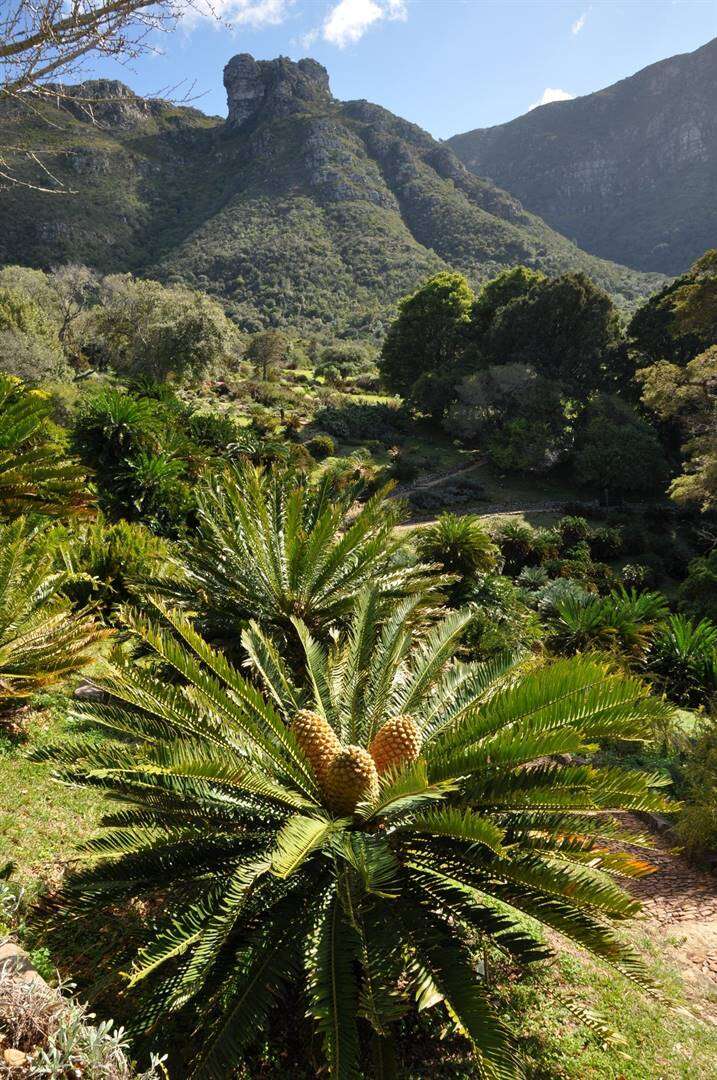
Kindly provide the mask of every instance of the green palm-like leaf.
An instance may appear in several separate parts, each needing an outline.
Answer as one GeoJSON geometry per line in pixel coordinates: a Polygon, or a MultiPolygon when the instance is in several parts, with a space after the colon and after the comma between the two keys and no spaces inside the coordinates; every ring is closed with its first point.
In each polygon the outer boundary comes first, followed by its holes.
{"type": "Polygon", "coordinates": [[[359,1040],[357,1026],[358,1004],[358,989],[354,966],[358,950],[358,935],[347,921],[336,892],[332,887],[320,908],[316,926],[309,940],[306,962],[310,1008],[324,1039],[324,1046],[332,1077],[338,1080],[351,1080],[359,1075],[359,1040]]]}
{"type": "MultiPolygon", "coordinates": [[[[538,961],[548,950],[531,927],[539,923],[631,979],[647,982],[639,957],[614,930],[638,909],[619,883],[649,870],[646,861],[622,849],[621,813],[665,806],[660,777],[592,764],[582,756],[601,738],[642,738],[667,709],[639,683],[588,655],[544,665],[511,655],[480,665],[455,659],[467,613],[423,625],[414,617],[422,601],[411,596],[389,608],[381,591],[359,596],[346,631],[324,639],[293,613],[289,620],[299,652],[291,666],[284,656],[285,637],[254,622],[244,633],[250,671],[246,677],[163,599],[150,600],[152,618],[125,611],[128,629],[142,646],[142,664],[127,660],[108,668],[103,684],[110,699],[77,708],[80,727],[100,726],[104,742],[81,735],[64,750],[46,751],[64,781],[102,789],[115,804],[87,866],[70,876],[63,892],[62,913],[100,909],[135,895],[161,901],[159,923],[145,926],[145,940],[131,977],[140,1027],[150,1028],[173,1010],[185,1017],[199,1048],[195,1076],[227,1077],[264,1026],[284,983],[290,982],[321,1033],[331,1076],[353,1080],[366,1072],[362,1032],[373,1031],[380,1071],[389,1063],[392,1025],[414,999],[419,1009],[441,1004],[453,1026],[473,1043],[477,1075],[503,1080],[520,1074],[511,1038],[491,1009],[476,952],[488,939],[522,965],[538,961]],[[357,795],[349,813],[320,768],[317,776],[291,728],[298,707],[325,719],[344,748],[370,774],[369,746],[384,724],[398,720],[423,739],[418,757],[397,757],[357,795]]],[[[266,557],[283,579],[299,588],[304,570],[291,545],[301,527],[300,498],[278,487],[270,500],[241,509],[248,530],[285,529],[266,557]]],[[[319,524],[330,510],[324,485],[312,521],[319,524]]]]}
{"type": "Polygon", "coordinates": [[[175,585],[162,580],[153,583],[154,589],[198,616],[213,638],[232,643],[237,640],[237,628],[252,620],[290,634],[293,619],[301,620],[312,634],[324,638],[329,627],[346,623],[358,595],[370,586],[385,598],[424,592],[432,585],[442,581],[421,563],[407,567],[396,557],[402,541],[394,532],[399,510],[398,504],[385,499],[385,490],[363,504],[347,527],[345,518],[358,493],[353,489],[340,490],[326,477],[315,486],[291,473],[265,473],[246,462],[224,476],[211,479],[198,494],[198,531],[186,552],[182,565],[183,583],[175,585]]]}
{"type": "Polygon", "coordinates": [[[77,462],[65,456],[51,438],[47,427],[53,408],[50,398],[42,392],[25,387],[19,379],[0,373],[0,517],[7,518],[29,513],[53,515],[84,512],[88,510],[92,502],[84,471],[77,462]]]}
{"type": "Polygon", "coordinates": [[[22,699],[80,669],[95,655],[97,645],[109,634],[91,616],[87,610],[73,612],[69,602],[61,592],[71,575],[54,570],[54,554],[46,548],[42,528],[30,526],[22,517],[8,525],[0,525],[0,702],[22,699]]]}

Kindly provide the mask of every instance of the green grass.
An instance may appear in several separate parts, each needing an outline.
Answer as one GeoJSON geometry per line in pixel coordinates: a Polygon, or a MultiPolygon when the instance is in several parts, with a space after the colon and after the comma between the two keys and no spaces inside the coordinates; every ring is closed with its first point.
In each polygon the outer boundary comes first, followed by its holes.
{"type": "Polygon", "coordinates": [[[697,1080],[714,1080],[717,1057],[717,1008],[709,990],[689,993],[679,972],[664,959],[664,935],[658,927],[633,932],[634,939],[649,964],[651,974],[661,987],[661,998],[653,998],[610,970],[569,955],[527,977],[507,981],[497,994],[502,1013],[519,1036],[531,1080],[697,1080]],[[574,1008],[589,1010],[607,1026],[607,1035],[593,1031],[575,1015],[574,1008]]]}
{"type": "Polygon", "coordinates": [[[0,866],[11,860],[14,865],[13,880],[32,893],[58,880],[65,866],[77,858],[78,845],[91,834],[100,817],[100,796],[91,790],[70,788],[51,780],[51,766],[45,763],[32,763],[27,754],[34,748],[62,738],[66,731],[67,700],[59,695],[44,695],[45,707],[34,708],[23,722],[23,737],[10,737],[0,728],[0,866]]]}

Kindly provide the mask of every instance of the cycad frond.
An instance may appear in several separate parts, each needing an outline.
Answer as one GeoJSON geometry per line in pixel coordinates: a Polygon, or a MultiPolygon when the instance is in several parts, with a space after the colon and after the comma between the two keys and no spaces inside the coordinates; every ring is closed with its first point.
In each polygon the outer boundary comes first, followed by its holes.
{"type": "Polygon", "coordinates": [[[336,1080],[354,1080],[359,1074],[359,1040],[357,1024],[358,1008],[358,987],[354,965],[358,957],[359,941],[357,933],[347,920],[335,888],[331,887],[324,901],[319,903],[316,924],[308,942],[306,961],[308,992],[311,1012],[323,1036],[325,1052],[332,1078],[336,1080]]]}
{"type": "Polygon", "coordinates": [[[40,529],[20,518],[8,525],[0,525],[0,701],[20,700],[80,669],[95,656],[98,644],[109,635],[87,610],[74,612],[61,591],[69,576],[54,569],[54,555],[47,549],[40,529]]]}
{"type": "MultiPolygon", "coordinates": [[[[331,1077],[355,1080],[366,1071],[360,1017],[389,1045],[391,1025],[414,996],[421,1008],[442,1001],[452,1022],[473,1044],[478,1075],[501,1079],[520,1075],[512,1042],[490,1007],[475,951],[488,939],[521,964],[546,955],[535,921],[637,981],[646,982],[638,956],[612,929],[638,909],[618,881],[648,871],[645,861],[623,851],[616,813],[663,805],[659,777],[555,757],[583,749],[606,735],[640,738],[664,708],[640,684],[588,656],[544,667],[510,656],[485,665],[458,662],[454,655],[468,615],[457,613],[427,630],[411,620],[418,601],[408,597],[391,612],[381,594],[361,596],[346,634],[325,646],[296,618],[304,680],[299,688],[282,656],[282,641],[252,625],[245,634],[253,677],[267,686],[266,696],[164,601],[154,600],[155,622],[128,611],[128,626],[143,645],[143,666],[128,662],[109,668],[104,683],[111,700],[84,704],[77,713],[85,729],[95,720],[109,740],[80,739],[56,758],[61,779],[102,789],[119,805],[107,818],[106,834],[92,845],[93,861],[68,879],[61,905],[63,913],[106,907],[134,894],[161,899],[163,921],[146,929],[146,941],[134,971],[135,992],[148,994],[138,1012],[145,1027],[179,1008],[201,1046],[194,1075],[224,1078],[262,1028],[283,981],[291,981],[322,1034],[331,1077]],[[381,774],[370,752],[377,731],[383,731],[381,774]]],[[[244,513],[259,523],[286,521],[292,537],[298,529],[298,501],[277,490],[273,503],[244,513]]],[[[288,579],[297,572],[280,543],[270,557],[288,579]]]]}
{"type": "Polygon", "coordinates": [[[182,566],[186,581],[179,584],[157,581],[152,587],[197,616],[213,637],[230,642],[236,639],[237,629],[252,619],[290,635],[292,619],[300,619],[314,635],[325,638],[329,628],[347,622],[357,595],[370,586],[385,598],[415,593],[422,595],[443,580],[422,563],[406,566],[397,557],[402,542],[394,532],[399,507],[381,492],[360,507],[348,525],[345,521],[358,492],[339,489],[326,477],[316,486],[292,473],[264,472],[245,462],[223,476],[209,479],[197,496],[198,529],[188,546],[182,566]]]}
{"type": "Polygon", "coordinates": [[[65,456],[49,435],[48,424],[52,411],[52,402],[45,393],[25,387],[19,379],[0,373],[0,517],[6,518],[28,513],[52,515],[84,512],[93,504],[85,473],[78,463],[65,456]]]}

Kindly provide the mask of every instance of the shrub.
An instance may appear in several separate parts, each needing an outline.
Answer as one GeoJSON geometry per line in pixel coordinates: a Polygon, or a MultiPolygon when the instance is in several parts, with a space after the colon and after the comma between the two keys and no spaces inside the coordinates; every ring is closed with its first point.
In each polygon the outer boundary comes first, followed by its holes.
{"type": "Polygon", "coordinates": [[[369,438],[379,440],[385,444],[394,444],[404,435],[410,432],[412,422],[405,408],[384,403],[375,403],[349,402],[340,406],[330,405],[322,408],[315,415],[314,422],[317,427],[324,429],[338,439],[344,441],[362,441],[369,438]]]}
{"type": "MultiPolygon", "coordinates": [[[[250,680],[198,635],[189,621],[158,604],[157,621],[130,619],[129,627],[155,662],[142,668],[129,661],[112,666],[105,684],[115,706],[82,705],[84,723],[99,721],[115,743],[93,739],[36,753],[56,761],[62,780],[103,790],[124,802],[84,866],[67,877],[56,902],[66,917],[105,917],[139,896],[155,915],[138,926],[130,986],[145,997],[134,1010],[139,1030],[149,1032],[174,1012],[179,1029],[190,1025],[195,1074],[231,1077],[276,1016],[285,1038],[288,999],[315,1022],[330,1076],[351,1080],[374,1074],[368,1053],[376,1049],[384,1063],[396,1020],[406,1011],[443,999],[446,1021],[468,1036],[479,1076],[520,1076],[519,1051],[497,1012],[475,959],[482,943],[493,941],[522,966],[545,957],[544,931],[565,931],[594,957],[634,980],[649,982],[648,971],[614,927],[639,907],[620,887],[620,877],[644,873],[645,863],[620,852],[614,812],[667,808],[652,774],[555,761],[556,746],[581,754],[606,735],[642,740],[668,710],[636,680],[617,676],[593,659],[580,658],[537,669],[505,654],[491,665],[454,664],[454,655],[472,612],[455,612],[424,631],[414,629],[420,596],[393,608],[374,592],[361,593],[347,632],[324,651],[301,620],[294,622],[300,644],[295,666],[286,664],[283,640],[267,636],[255,624],[243,638],[253,667],[250,680]],[[169,663],[184,676],[170,688],[161,670],[169,663]]],[[[279,534],[262,545],[273,549],[284,541],[279,534]]]]}
{"type": "Polygon", "coordinates": [[[717,625],[705,619],[695,623],[681,615],[671,615],[660,629],[652,644],[647,662],[650,670],[655,673],[672,699],[680,704],[691,705],[705,704],[717,691],[717,625]]]}
{"type": "Polygon", "coordinates": [[[309,439],[305,445],[306,448],[315,460],[320,461],[335,454],[336,446],[333,437],[327,433],[318,433],[309,439]]]}
{"type": "Polygon", "coordinates": [[[679,588],[679,602],[682,610],[694,618],[708,618],[717,625],[717,547],[707,555],[693,559],[689,565],[687,577],[679,588]]]}
{"type": "Polygon", "coordinates": [[[55,567],[56,553],[48,543],[43,525],[30,526],[22,517],[10,524],[0,526],[0,707],[22,701],[41,689],[55,684],[81,668],[93,658],[97,645],[107,634],[86,611],[72,612],[70,603],[62,591],[71,576],[70,571],[58,572],[55,567]]]}
{"type": "Polygon", "coordinates": [[[698,860],[717,852],[717,720],[713,717],[703,722],[692,750],[685,763],[686,789],[684,796],[684,804],[677,821],[676,832],[680,842],[691,857],[698,860]]]}
{"type": "Polygon", "coordinates": [[[569,597],[555,605],[555,613],[550,625],[551,640],[557,649],[566,653],[595,649],[616,652],[635,661],[644,657],[659,626],[665,619],[668,611],[665,599],[661,593],[628,591],[622,588],[604,597],[569,597]]]}
{"type": "Polygon", "coordinates": [[[53,404],[46,394],[26,388],[18,379],[0,374],[0,517],[9,518],[26,512],[53,515],[85,512],[92,502],[84,471],[76,461],[69,458],[60,444],[50,419],[53,404]]]}
{"type": "Polygon", "coordinates": [[[584,563],[588,564],[592,561],[590,547],[586,540],[580,540],[564,552],[565,559],[571,561],[584,563]]]}
{"type": "Polygon", "coordinates": [[[591,528],[586,518],[581,516],[565,516],[558,521],[555,527],[565,545],[569,548],[580,541],[585,541],[589,539],[591,535],[591,528]]]}
{"type": "Polygon", "coordinates": [[[548,570],[543,566],[526,566],[520,572],[517,578],[517,584],[522,588],[528,591],[533,591],[538,589],[547,584],[549,580],[548,570]]]}
{"type": "Polygon", "coordinates": [[[187,430],[191,439],[199,445],[220,453],[226,452],[227,448],[237,443],[242,438],[242,429],[233,417],[223,413],[203,411],[193,411],[186,418],[187,430]]]}
{"type": "Polygon", "coordinates": [[[561,537],[558,531],[553,529],[536,529],[520,522],[509,522],[502,525],[497,531],[496,538],[505,562],[505,570],[510,574],[517,575],[523,567],[550,563],[558,558],[561,547],[561,537]]]}
{"type": "Polygon", "coordinates": [[[203,626],[233,649],[239,648],[242,626],[252,618],[294,635],[293,619],[300,616],[316,635],[326,636],[332,626],[339,625],[351,610],[357,593],[369,584],[395,597],[432,585],[424,566],[396,568],[395,557],[403,541],[394,531],[402,510],[395,500],[379,499],[368,502],[352,519],[350,529],[345,532],[345,518],[361,489],[353,479],[344,489],[327,470],[316,485],[291,470],[262,471],[244,461],[222,475],[208,477],[197,493],[197,528],[185,547],[186,580],[162,590],[174,600],[200,616],[203,626]]]}
{"type": "Polygon", "coordinates": [[[561,547],[561,537],[560,533],[553,529],[537,529],[534,534],[533,547],[531,558],[541,564],[558,557],[561,547]]]}
{"type": "Polygon", "coordinates": [[[592,532],[588,539],[592,556],[596,559],[603,561],[608,561],[618,557],[623,548],[622,528],[605,526],[592,532]]]}
{"type": "Polygon", "coordinates": [[[204,464],[206,454],[186,437],[183,408],[175,400],[161,401],[137,396],[109,387],[89,397],[78,408],[72,431],[72,442],[84,462],[93,469],[102,510],[113,518],[125,517],[130,520],[143,520],[153,531],[173,537],[181,532],[193,507],[193,491],[190,481],[196,478],[204,464]]]}
{"type": "Polygon", "coordinates": [[[115,523],[106,522],[101,515],[97,521],[85,527],[77,537],[67,545],[68,562],[71,570],[81,577],[67,585],[67,591],[76,603],[83,605],[91,602],[99,604],[106,616],[113,616],[118,606],[132,600],[131,584],[140,580],[181,575],[172,545],[154,534],[141,524],[121,520],[115,523]]]}
{"type": "Polygon", "coordinates": [[[82,400],[77,410],[71,434],[72,445],[86,464],[91,467],[99,484],[107,487],[107,496],[111,499],[118,470],[124,467],[129,457],[141,451],[158,446],[162,426],[161,412],[151,400],[137,397],[120,389],[108,386],[82,400]]]}
{"type": "Polygon", "coordinates": [[[561,558],[547,562],[546,567],[551,577],[560,577],[577,580],[590,592],[599,592],[604,593],[609,591],[619,584],[615,574],[610,566],[584,557],[584,553],[578,552],[581,557],[575,558],[561,558]]]}
{"type": "Polygon", "coordinates": [[[531,604],[543,615],[552,615],[557,612],[561,604],[568,602],[576,604],[583,604],[591,597],[581,582],[569,578],[561,577],[548,582],[536,590],[530,600],[531,604]]]}
{"type": "Polygon", "coordinates": [[[64,988],[52,989],[35,979],[25,979],[13,971],[11,964],[0,968],[0,1043],[27,1055],[27,1060],[15,1068],[4,1062],[0,1066],[0,1075],[22,1077],[28,1080],[62,1080],[67,1077],[85,1076],[92,1079],[101,1077],[106,1080],[160,1080],[167,1075],[159,1058],[152,1054],[149,1070],[140,1075],[133,1069],[129,1056],[129,1042],[121,1029],[115,1030],[111,1020],[92,1023],[95,1019],[88,1009],[62,994],[64,988]]]}
{"type": "Polygon", "coordinates": [[[439,563],[447,573],[458,575],[463,585],[469,582],[478,574],[495,570],[500,554],[499,549],[474,515],[459,516],[452,513],[443,513],[434,524],[417,533],[416,546],[420,558],[427,563],[439,563]]]}
{"type": "Polygon", "coordinates": [[[493,659],[507,652],[526,652],[536,646],[544,635],[537,615],[526,605],[520,588],[506,576],[487,574],[479,577],[466,592],[465,599],[472,613],[472,620],[465,633],[465,647],[471,656],[482,661],[493,659]]]}
{"type": "Polygon", "coordinates": [[[532,563],[535,549],[535,531],[531,526],[517,522],[509,522],[500,526],[496,535],[496,539],[504,559],[506,572],[510,574],[516,574],[524,567],[532,563]]]}
{"type": "Polygon", "coordinates": [[[357,389],[369,393],[378,393],[381,389],[381,382],[378,375],[365,372],[355,376],[352,385],[357,389]]]}

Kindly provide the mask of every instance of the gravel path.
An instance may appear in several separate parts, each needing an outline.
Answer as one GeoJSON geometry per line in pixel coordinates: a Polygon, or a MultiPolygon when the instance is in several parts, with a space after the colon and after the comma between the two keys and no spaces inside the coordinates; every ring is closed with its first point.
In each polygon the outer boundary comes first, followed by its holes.
{"type": "MultiPolygon", "coordinates": [[[[699,1010],[701,1017],[717,1024],[717,876],[694,867],[672,849],[669,837],[654,835],[654,850],[640,853],[658,868],[654,874],[627,883],[630,892],[642,902],[650,933],[669,959],[678,966],[686,983],[700,999],[699,1010]]],[[[627,823],[638,831],[644,831],[644,824],[636,820],[627,823]]]]}

